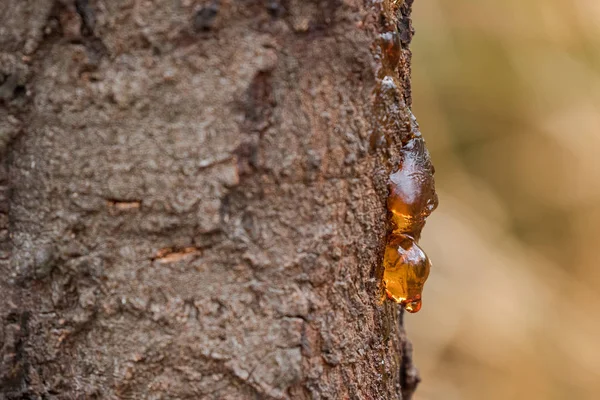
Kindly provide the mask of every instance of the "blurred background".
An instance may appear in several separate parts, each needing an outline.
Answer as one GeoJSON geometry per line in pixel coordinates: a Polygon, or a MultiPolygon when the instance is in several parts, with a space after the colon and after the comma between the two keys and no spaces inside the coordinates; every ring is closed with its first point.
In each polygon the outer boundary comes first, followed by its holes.
{"type": "Polygon", "coordinates": [[[600,188],[600,0],[416,0],[412,19],[417,32],[413,42],[413,107],[435,163],[440,206],[429,219],[421,242],[433,261],[434,267],[425,290],[423,310],[405,318],[423,381],[417,391],[416,400],[600,399],[600,188]]]}

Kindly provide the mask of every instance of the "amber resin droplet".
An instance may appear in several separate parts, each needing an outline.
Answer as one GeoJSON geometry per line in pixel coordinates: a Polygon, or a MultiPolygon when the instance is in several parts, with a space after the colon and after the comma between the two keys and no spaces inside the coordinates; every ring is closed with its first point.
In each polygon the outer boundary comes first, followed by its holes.
{"type": "Polygon", "coordinates": [[[412,139],[405,145],[402,151],[402,161],[398,170],[390,175],[388,204],[388,208],[392,215],[392,222],[395,232],[408,234],[418,240],[425,222],[425,218],[430,215],[437,206],[438,202],[433,179],[433,169],[424,142],[420,136],[412,139]]]}
{"type": "Polygon", "coordinates": [[[401,46],[399,38],[398,32],[394,30],[380,34],[379,39],[380,44],[383,55],[382,61],[383,65],[383,69],[388,71],[381,71],[386,72],[394,71],[397,67],[400,61],[401,57],[401,46]]]}
{"type": "Polygon", "coordinates": [[[384,275],[383,279],[387,296],[397,302],[405,306],[406,310],[412,313],[417,312],[421,309],[423,287],[429,275],[431,264],[429,259],[417,243],[426,218],[437,206],[438,202],[433,179],[433,169],[423,139],[415,127],[413,138],[406,143],[402,151],[402,160],[397,171],[390,175],[390,188],[388,200],[388,208],[391,214],[393,230],[389,235],[384,256],[384,275]]]}
{"type": "Polygon", "coordinates": [[[406,310],[412,313],[420,310],[422,302],[422,290],[425,282],[429,275],[431,265],[427,256],[411,237],[398,234],[392,234],[386,246],[384,258],[384,275],[383,279],[385,284],[387,296],[399,303],[405,306],[406,310]]]}

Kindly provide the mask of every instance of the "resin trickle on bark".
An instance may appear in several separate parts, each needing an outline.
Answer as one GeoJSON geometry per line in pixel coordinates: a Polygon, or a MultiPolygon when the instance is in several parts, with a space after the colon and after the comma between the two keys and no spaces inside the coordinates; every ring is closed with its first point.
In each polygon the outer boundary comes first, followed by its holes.
{"type": "Polygon", "coordinates": [[[430,260],[417,243],[426,218],[437,206],[438,202],[434,187],[433,170],[425,144],[419,131],[415,128],[414,135],[402,149],[402,160],[396,171],[390,175],[388,205],[393,229],[388,236],[384,257],[384,281],[386,293],[388,297],[405,306],[406,310],[410,312],[416,312],[420,310],[422,302],[422,292],[425,281],[428,277],[431,266],[430,260]]]}
{"type": "Polygon", "coordinates": [[[401,141],[400,161],[393,173],[389,177],[389,194],[387,204],[391,221],[391,231],[388,236],[383,261],[384,266],[383,281],[387,297],[405,306],[406,310],[413,313],[420,310],[422,303],[422,290],[431,268],[431,261],[417,243],[426,219],[437,206],[438,200],[435,192],[433,176],[434,171],[429,155],[415,119],[406,103],[405,96],[401,90],[398,67],[403,49],[399,39],[398,30],[394,29],[379,36],[379,42],[381,65],[378,76],[380,80],[375,92],[375,111],[377,126],[371,138],[371,145],[374,149],[394,145],[401,141]]]}

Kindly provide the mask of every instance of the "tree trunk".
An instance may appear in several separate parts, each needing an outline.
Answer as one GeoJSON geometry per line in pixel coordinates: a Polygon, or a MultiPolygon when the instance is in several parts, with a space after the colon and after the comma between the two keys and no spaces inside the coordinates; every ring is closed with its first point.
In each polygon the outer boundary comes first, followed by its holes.
{"type": "Polygon", "coordinates": [[[165,0],[3,0],[0,15],[0,399],[76,398],[339,399],[409,399],[418,381],[402,324],[402,307],[381,299],[382,257],[388,225],[386,205],[388,175],[397,165],[402,142],[410,132],[410,0],[272,0],[173,1],[165,0]],[[392,95],[379,96],[379,82],[391,73],[398,85],[392,95]]]}

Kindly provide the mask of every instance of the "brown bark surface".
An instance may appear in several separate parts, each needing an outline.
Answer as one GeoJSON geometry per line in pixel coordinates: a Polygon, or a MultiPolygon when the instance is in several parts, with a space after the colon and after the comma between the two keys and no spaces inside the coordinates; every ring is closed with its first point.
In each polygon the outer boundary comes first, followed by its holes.
{"type": "Polygon", "coordinates": [[[314,0],[265,1],[121,0],[3,0],[0,17],[0,399],[42,398],[387,399],[410,398],[417,381],[398,305],[380,302],[381,257],[387,228],[387,175],[395,167],[402,138],[410,132],[410,1],[314,0]],[[378,34],[397,30],[401,43],[398,68],[383,67],[378,34]],[[377,85],[385,68],[397,75],[398,91],[375,101],[377,85]],[[383,114],[395,119],[384,145],[372,144],[383,114]]]}

